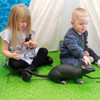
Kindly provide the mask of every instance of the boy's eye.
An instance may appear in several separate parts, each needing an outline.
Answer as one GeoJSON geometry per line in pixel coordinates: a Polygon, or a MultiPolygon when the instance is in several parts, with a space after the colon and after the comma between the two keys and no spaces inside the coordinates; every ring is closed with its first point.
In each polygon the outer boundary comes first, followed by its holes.
{"type": "Polygon", "coordinates": [[[88,24],[87,22],[86,25],[88,24]]]}
{"type": "Polygon", "coordinates": [[[79,25],[87,25],[89,23],[79,23],[79,25]]]}

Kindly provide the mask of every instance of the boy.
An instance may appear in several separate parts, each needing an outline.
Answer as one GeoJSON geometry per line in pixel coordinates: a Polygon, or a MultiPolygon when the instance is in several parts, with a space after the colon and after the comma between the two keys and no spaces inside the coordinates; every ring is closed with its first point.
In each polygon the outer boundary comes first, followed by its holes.
{"type": "Polygon", "coordinates": [[[96,55],[96,53],[90,48],[88,48],[87,43],[87,39],[88,33],[86,29],[87,29],[87,26],[89,18],[88,12],[85,9],[81,8],[77,8],[73,11],[72,16],[72,20],[71,22],[72,28],[70,28],[64,38],[64,40],[62,44],[60,46],[60,58],[63,64],[70,64],[74,66],[77,66],[82,65],[83,61],[84,61],[86,65],[90,64],[91,66],[91,62],[93,62],[97,64],[99,68],[100,66],[100,57],[96,55]]]}

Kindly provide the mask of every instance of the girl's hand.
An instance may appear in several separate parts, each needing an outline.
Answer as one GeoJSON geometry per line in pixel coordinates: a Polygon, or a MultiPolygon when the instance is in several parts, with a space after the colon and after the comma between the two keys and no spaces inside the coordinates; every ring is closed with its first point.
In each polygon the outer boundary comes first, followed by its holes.
{"type": "Polygon", "coordinates": [[[21,59],[19,55],[18,56],[19,51],[15,51],[14,53],[13,51],[11,58],[18,60],[20,60],[21,59]]]}
{"type": "Polygon", "coordinates": [[[36,48],[37,46],[37,41],[36,43],[35,39],[30,39],[29,41],[25,42],[24,43],[25,46],[30,46],[32,48],[36,48]]]}
{"type": "Polygon", "coordinates": [[[24,45],[27,46],[31,44],[31,40],[30,40],[26,42],[24,42],[24,45]]]}
{"type": "Polygon", "coordinates": [[[84,53],[87,57],[88,56],[90,55],[88,51],[84,51],[84,53]]]}
{"type": "Polygon", "coordinates": [[[84,61],[87,66],[88,64],[91,65],[90,60],[86,57],[88,56],[84,56],[83,58],[83,62],[84,61]]]}

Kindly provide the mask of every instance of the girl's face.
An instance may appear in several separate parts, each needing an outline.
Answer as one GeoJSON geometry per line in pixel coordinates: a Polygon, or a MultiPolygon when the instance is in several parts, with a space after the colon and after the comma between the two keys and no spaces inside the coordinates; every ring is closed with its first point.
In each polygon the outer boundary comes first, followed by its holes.
{"type": "Polygon", "coordinates": [[[80,34],[84,33],[87,28],[87,24],[88,24],[89,17],[79,17],[78,20],[72,22],[72,25],[76,32],[80,34]]]}
{"type": "Polygon", "coordinates": [[[23,31],[27,26],[27,22],[25,21],[21,21],[20,26],[21,30],[23,31]]]}

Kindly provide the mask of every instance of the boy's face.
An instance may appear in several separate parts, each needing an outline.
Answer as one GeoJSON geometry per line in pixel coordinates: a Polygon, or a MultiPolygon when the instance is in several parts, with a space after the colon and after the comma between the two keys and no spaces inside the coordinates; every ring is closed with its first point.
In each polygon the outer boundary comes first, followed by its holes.
{"type": "Polygon", "coordinates": [[[81,16],[76,19],[77,20],[71,21],[71,23],[76,32],[81,35],[83,33],[84,33],[87,28],[87,26],[89,18],[88,16],[81,16]]]}

